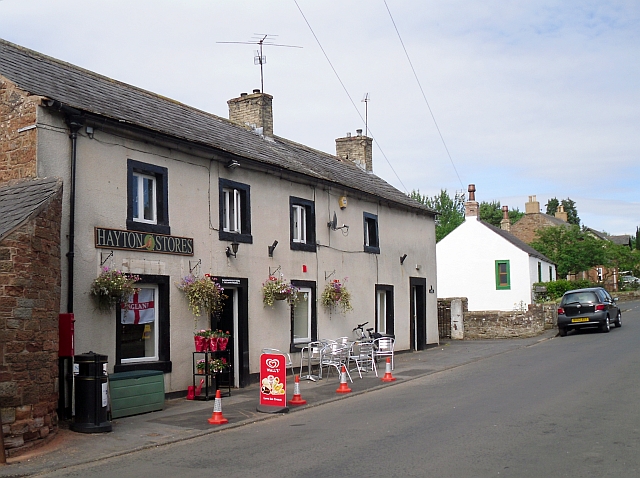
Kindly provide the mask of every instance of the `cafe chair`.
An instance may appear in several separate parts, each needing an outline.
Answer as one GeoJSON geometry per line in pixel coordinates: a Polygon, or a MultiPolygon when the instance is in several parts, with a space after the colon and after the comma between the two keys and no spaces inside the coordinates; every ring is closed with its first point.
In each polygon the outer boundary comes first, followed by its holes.
{"type": "Polygon", "coordinates": [[[391,337],[382,337],[374,340],[374,346],[375,357],[376,363],[379,357],[391,357],[391,365],[392,371],[394,368],[394,347],[395,339],[391,337]]]}
{"type": "MultiPolygon", "coordinates": [[[[308,372],[305,378],[309,377],[313,377],[312,370],[313,366],[319,366],[321,361],[321,354],[324,344],[318,341],[308,343],[305,347],[301,349],[300,374],[300,378],[303,378],[303,368],[306,363],[308,368],[308,372]]],[[[321,377],[321,373],[319,373],[319,377],[321,377]]]]}
{"type": "Polygon", "coordinates": [[[347,375],[350,381],[353,382],[348,369],[349,346],[344,346],[340,344],[326,344],[322,351],[321,368],[327,367],[327,378],[329,377],[331,368],[335,368],[339,377],[344,364],[347,375]]]}
{"type": "Polygon", "coordinates": [[[359,374],[360,378],[362,378],[362,371],[367,372],[371,370],[375,372],[376,377],[378,377],[377,368],[375,361],[373,343],[369,341],[364,341],[362,342],[356,342],[352,344],[349,356],[349,363],[353,361],[359,374]]]}

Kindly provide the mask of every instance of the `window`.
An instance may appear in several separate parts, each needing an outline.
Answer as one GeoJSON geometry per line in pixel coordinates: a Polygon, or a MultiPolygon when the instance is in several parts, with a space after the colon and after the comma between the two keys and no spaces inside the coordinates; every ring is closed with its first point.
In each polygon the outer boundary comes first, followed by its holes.
{"type": "Polygon", "coordinates": [[[292,285],[299,287],[298,300],[295,304],[291,306],[291,341],[290,352],[299,352],[300,350],[295,348],[295,345],[307,343],[317,340],[317,323],[315,289],[315,282],[309,281],[298,281],[292,280],[292,285]]]}
{"type": "Polygon", "coordinates": [[[363,214],[364,222],[364,251],[372,253],[380,253],[379,243],[378,226],[378,219],[377,215],[372,214],[364,212],[363,214]]]}
{"type": "Polygon", "coordinates": [[[394,332],[394,314],[393,291],[393,286],[387,285],[375,285],[376,315],[376,331],[380,333],[393,334],[394,332]]]}
{"type": "Polygon", "coordinates": [[[496,260],[495,263],[496,285],[496,290],[506,290],[510,289],[510,269],[508,260],[496,260]]]}
{"type": "Polygon", "coordinates": [[[159,276],[141,275],[141,281],[136,284],[140,291],[129,298],[129,309],[125,310],[122,304],[117,311],[116,357],[115,372],[144,369],[161,370],[167,372],[171,372],[171,363],[169,359],[169,278],[165,276],[159,276]]]}
{"type": "Polygon", "coordinates": [[[250,205],[250,186],[248,185],[224,179],[219,179],[219,239],[245,243],[252,243],[251,228],[250,205]]]}
{"type": "Polygon", "coordinates": [[[539,262],[537,263],[538,273],[538,282],[542,282],[542,271],[541,262],[539,262]]]}
{"type": "Polygon", "coordinates": [[[553,267],[551,266],[549,266],[549,281],[553,281],[553,267]]]}
{"type": "Polygon", "coordinates": [[[290,197],[290,246],[292,250],[300,250],[312,252],[316,252],[315,233],[315,209],[314,202],[296,197],[290,197]]]}
{"type": "Polygon", "coordinates": [[[128,172],[127,229],[164,234],[170,234],[170,230],[168,218],[168,172],[167,168],[157,166],[136,161],[130,159],[127,164],[128,172]]]}

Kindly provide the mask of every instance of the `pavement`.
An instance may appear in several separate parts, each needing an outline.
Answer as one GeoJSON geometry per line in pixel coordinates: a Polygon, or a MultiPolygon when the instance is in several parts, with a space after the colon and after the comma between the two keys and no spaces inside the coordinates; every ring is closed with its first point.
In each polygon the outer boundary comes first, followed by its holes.
{"type": "MultiPolygon", "coordinates": [[[[222,398],[222,413],[229,423],[224,425],[210,425],[207,420],[212,416],[214,401],[203,401],[180,399],[165,400],[165,410],[112,420],[112,432],[88,434],[69,431],[67,422],[61,422],[58,433],[44,445],[28,451],[20,456],[8,458],[6,465],[0,465],[0,477],[35,476],[56,470],[129,454],[138,451],[216,433],[264,420],[277,419],[281,414],[258,413],[259,388],[257,383],[242,389],[232,389],[231,396],[222,398]]],[[[316,382],[300,380],[301,397],[307,401],[306,405],[290,407],[290,413],[371,392],[385,387],[394,386],[428,375],[448,370],[535,344],[555,337],[558,329],[551,329],[538,336],[530,338],[466,341],[443,340],[440,344],[418,352],[396,353],[393,375],[397,380],[393,382],[383,382],[379,379],[384,375],[385,365],[381,362],[378,379],[371,371],[360,379],[355,371],[352,376],[354,382],[348,384],[353,392],[344,394],[336,393],[340,378],[334,373],[328,378],[316,382]]],[[[293,379],[289,376],[287,387],[288,400],[293,396],[293,379]]]]}

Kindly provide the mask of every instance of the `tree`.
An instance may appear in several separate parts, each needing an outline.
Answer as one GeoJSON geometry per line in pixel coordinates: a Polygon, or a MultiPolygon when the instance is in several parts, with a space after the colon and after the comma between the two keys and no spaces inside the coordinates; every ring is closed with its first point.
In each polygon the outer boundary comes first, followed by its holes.
{"type": "MultiPolygon", "coordinates": [[[[494,201],[490,202],[482,201],[479,206],[479,211],[480,219],[493,225],[499,228],[503,217],[500,201],[494,201]]],[[[509,218],[512,225],[525,215],[516,208],[509,211],[509,218]]]]}
{"type": "Polygon", "coordinates": [[[567,221],[571,224],[580,225],[580,219],[578,215],[577,209],[574,201],[569,198],[559,201],[556,197],[549,199],[546,205],[546,214],[553,216],[556,212],[558,208],[559,204],[562,204],[565,212],[567,213],[567,221]]]}
{"type": "Polygon", "coordinates": [[[430,198],[425,195],[421,195],[419,191],[412,190],[410,197],[424,205],[433,209],[439,213],[436,219],[436,241],[438,242],[457,227],[464,221],[464,196],[456,196],[452,199],[444,188],[439,194],[430,198]]]}
{"type": "Polygon", "coordinates": [[[603,245],[603,241],[583,232],[576,224],[570,227],[560,226],[547,227],[537,231],[537,239],[529,245],[546,256],[557,264],[558,277],[565,277],[569,274],[576,274],[605,263],[605,249],[603,245]]]}
{"type": "Polygon", "coordinates": [[[624,245],[616,244],[610,241],[603,241],[604,257],[604,262],[601,264],[612,271],[614,268],[618,271],[630,271],[631,275],[636,275],[640,269],[640,253],[636,250],[631,250],[628,246],[624,245]]]}
{"type": "Polygon", "coordinates": [[[640,250],[640,227],[637,227],[635,238],[635,248],[636,250],[640,250]]]}

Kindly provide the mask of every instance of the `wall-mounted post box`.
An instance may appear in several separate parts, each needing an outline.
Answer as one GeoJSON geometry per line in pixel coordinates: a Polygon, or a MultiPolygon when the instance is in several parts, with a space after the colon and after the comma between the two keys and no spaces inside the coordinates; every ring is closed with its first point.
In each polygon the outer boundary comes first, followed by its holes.
{"type": "Polygon", "coordinates": [[[75,321],[73,313],[61,313],[59,316],[59,357],[74,357],[74,323],[75,321]]]}

